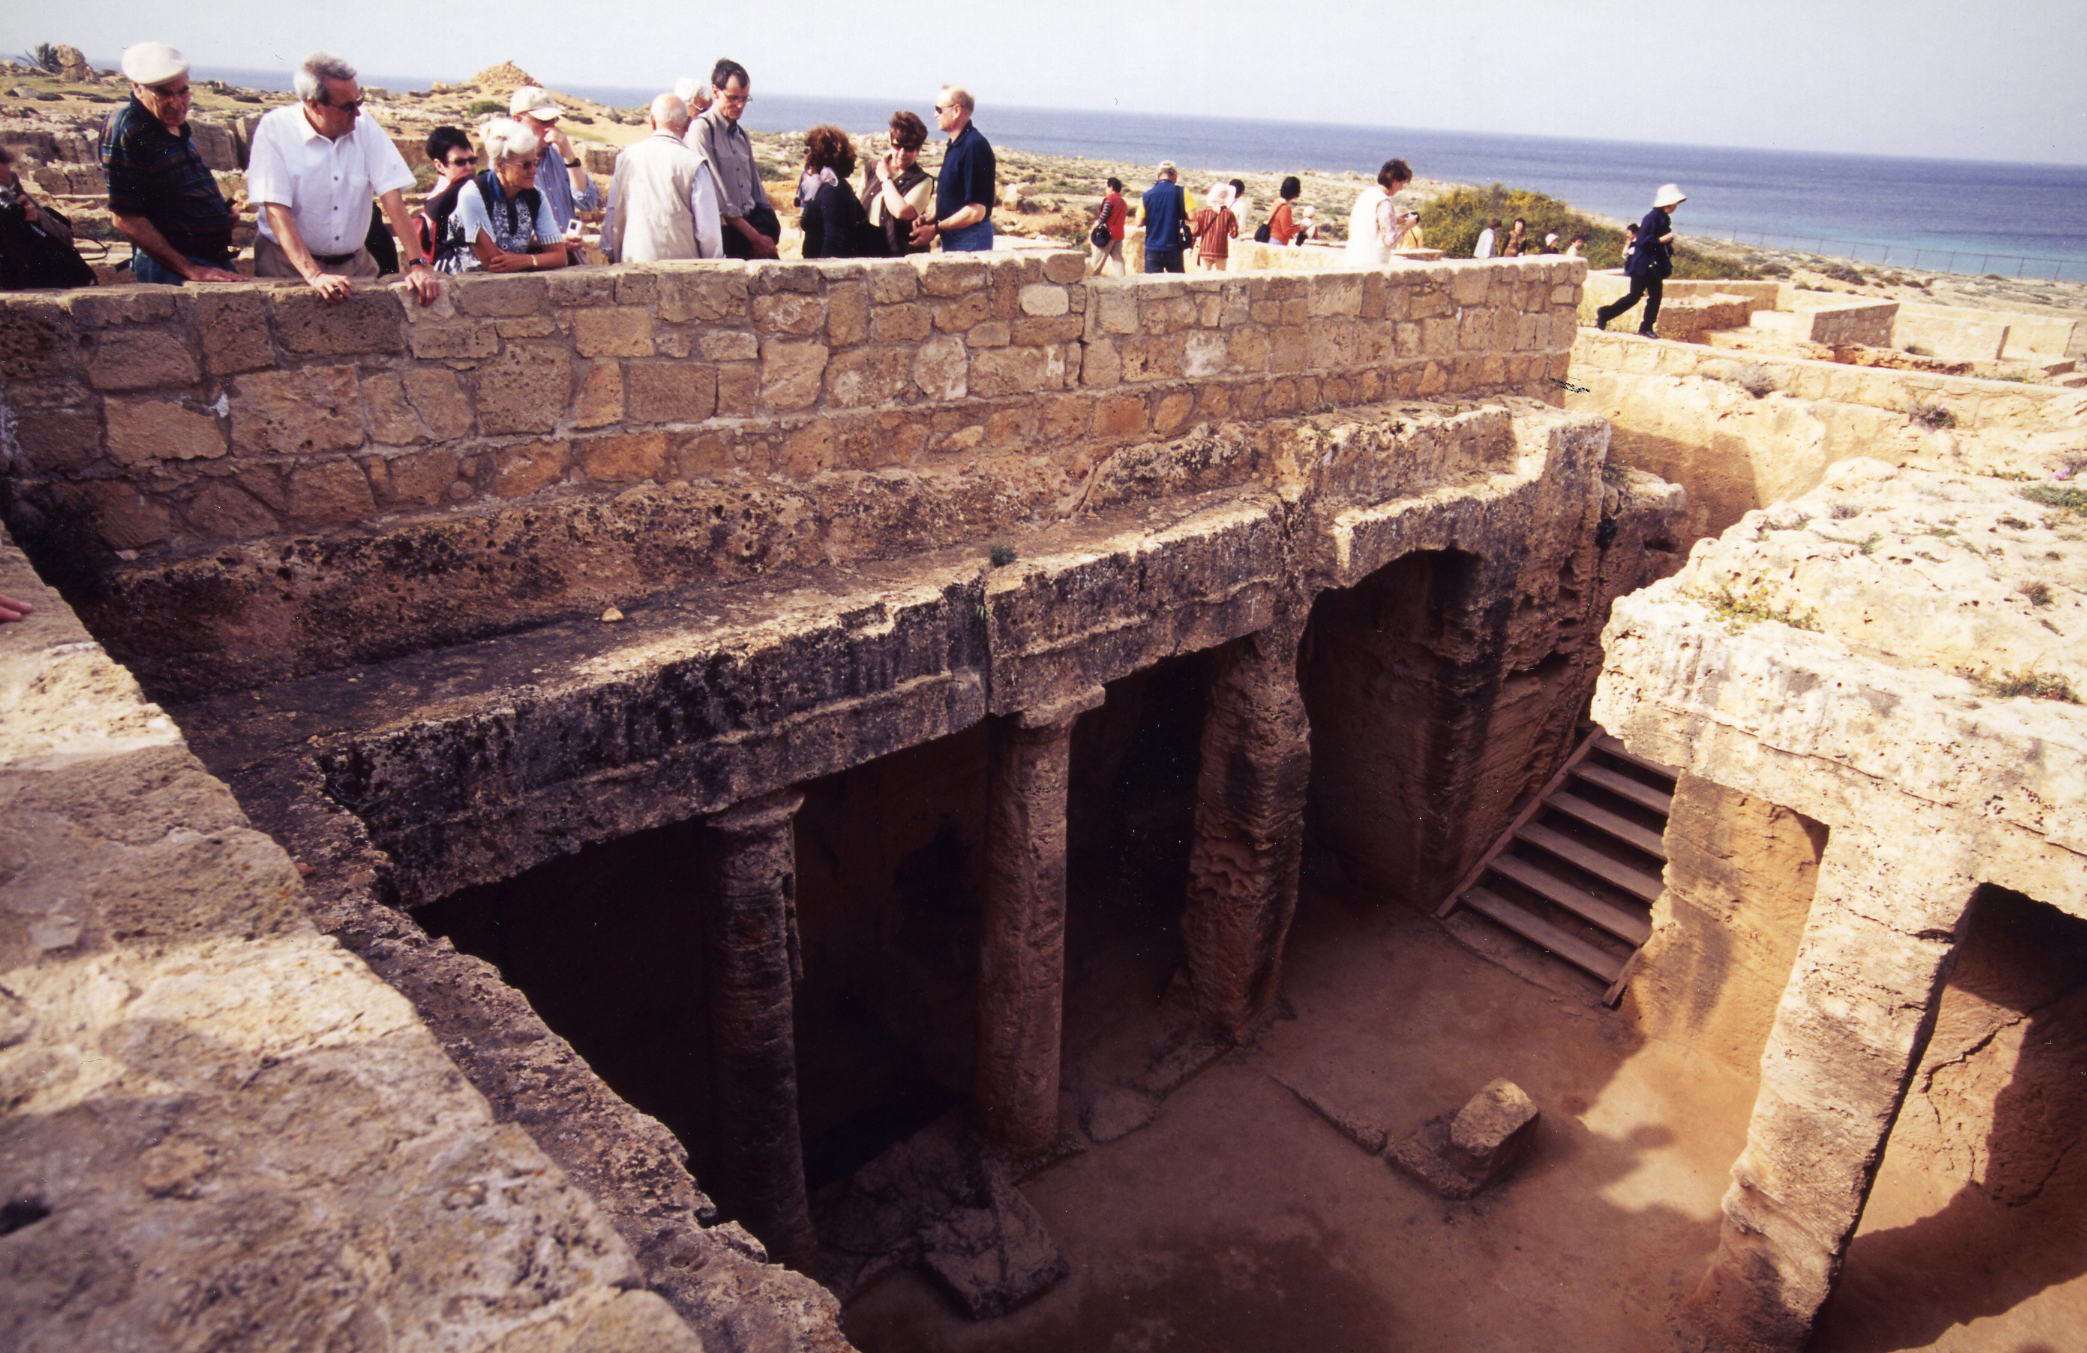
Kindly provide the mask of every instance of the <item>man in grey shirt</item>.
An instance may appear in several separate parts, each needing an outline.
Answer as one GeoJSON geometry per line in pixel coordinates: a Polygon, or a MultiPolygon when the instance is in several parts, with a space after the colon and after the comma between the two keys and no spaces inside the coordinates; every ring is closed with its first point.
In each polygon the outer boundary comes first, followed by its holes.
{"type": "Polygon", "coordinates": [[[750,98],[750,80],[744,67],[728,58],[719,60],[711,77],[716,101],[694,122],[687,140],[709,166],[721,196],[721,216],[726,257],[775,259],[781,226],[755,167],[750,139],[738,123],[750,98]]]}

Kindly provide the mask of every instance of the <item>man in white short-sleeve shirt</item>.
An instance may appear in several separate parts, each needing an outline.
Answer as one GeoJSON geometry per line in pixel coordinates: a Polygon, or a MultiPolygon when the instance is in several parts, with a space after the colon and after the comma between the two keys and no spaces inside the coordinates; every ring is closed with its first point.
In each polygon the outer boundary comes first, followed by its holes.
{"type": "Polygon", "coordinates": [[[361,115],[362,97],[355,70],[337,57],[318,52],[306,58],[294,76],[299,103],[271,111],[256,124],[247,171],[247,197],[261,209],[255,260],[256,277],[302,278],[330,302],[351,295],[354,279],[374,279],[379,268],[364,243],[370,227],[370,203],[374,193],[399,242],[408,287],[423,306],[435,301],[441,287],[420,248],[405,211],[403,192],[415,179],[383,127],[361,115]]]}

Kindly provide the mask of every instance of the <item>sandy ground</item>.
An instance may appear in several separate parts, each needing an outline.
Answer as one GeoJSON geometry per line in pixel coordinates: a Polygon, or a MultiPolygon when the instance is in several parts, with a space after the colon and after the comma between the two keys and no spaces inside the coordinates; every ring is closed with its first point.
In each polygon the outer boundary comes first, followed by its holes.
{"type": "MultiPolygon", "coordinates": [[[[1268,1350],[1597,1351],[1660,1347],[1662,1312],[1694,1282],[1715,1241],[1716,1208],[1751,1105],[1752,1084],[1639,1038],[1594,996],[1563,996],[1528,983],[1466,950],[1430,920],[1356,905],[1320,888],[1307,897],[1291,949],[1287,1018],[1177,1091],[1147,1128],[1044,1169],[1022,1186],[1071,1262],[1073,1277],[1027,1309],[996,1323],[967,1323],[921,1278],[890,1276],[849,1305],[844,1326],[866,1353],[1059,1353],[1264,1353],[1268,1350]],[[1355,1147],[1278,1083],[1278,1075],[1402,1135],[1502,1075],[1525,1087],[1544,1112],[1538,1155],[1505,1188],[1467,1203],[1449,1203],[1355,1147]]],[[[1069,1107],[1113,1078],[1127,1078],[1164,1026],[1151,992],[1169,964],[1163,944],[1080,944],[1078,912],[1068,1015],[1069,1107]]]]}

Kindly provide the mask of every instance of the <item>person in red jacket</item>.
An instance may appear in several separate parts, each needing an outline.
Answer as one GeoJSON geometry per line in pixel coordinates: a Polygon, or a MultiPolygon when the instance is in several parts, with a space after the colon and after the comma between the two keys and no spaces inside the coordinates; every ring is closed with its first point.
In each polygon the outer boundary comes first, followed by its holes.
{"type": "Polygon", "coordinates": [[[1093,244],[1091,274],[1100,276],[1109,262],[1114,261],[1119,276],[1127,275],[1127,267],[1122,253],[1127,221],[1127,202],[1123,196],[1121,180],[1112,176],[1107,179],[1108,191],[1097,208],[1096,224],[1108,230],[1108,244],[1093,244]]]}

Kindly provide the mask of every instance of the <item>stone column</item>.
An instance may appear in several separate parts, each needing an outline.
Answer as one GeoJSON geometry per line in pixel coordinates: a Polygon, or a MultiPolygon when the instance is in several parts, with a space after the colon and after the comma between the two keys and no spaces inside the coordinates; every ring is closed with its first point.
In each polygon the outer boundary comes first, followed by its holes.
{"type": "Polygon", "coordinates": [[[1977,886],[1918,824],[1908,823],[1894,840],[1859,828],[1833,827],[1822,859],[1814,900],[1761,1063],[1761,1081],[1745,1148],[1734,1166],[1718,1253],[1684,1313],[1697,1349],[1799,1353],[1835,1282],[1905,1094],[1926,1046],[1960,924],[1977,886]]]}
{"type": "Polygon", "coordinates": [[[997,719],[990,726],[986,891],[983,918],[975,1108],[985,1131],[1018,1150],[1039,1151],[1050,1146],[1057,1134],[1063,1001],[1067,797],[1071,730],[1078,714],[1101,705],[1104,691],[1094,686],[1058,704],[997,719]]]}
{"type": "Polygon", "coordinates": [[[711,885],[705,916],[721,1194],[776,1258],[802,1268],[814,1255],[816,1240],[809,1216],[799,1119],[793,995],[802,964],[797,939],[793,821],[803,795],[789,790],[747,802],[709,818],[711,885]]]}
{"type": "Polygon", "coordinates": [[[1236,1039],[1275,999],[1284,944],[1295,910],[1302,849],[1303,817],[1310,772],[1309,725],[1296,670],[1304,616],[1299,612],[1215,652],[1202,736],[1184,924],[1192,988],[1199,1015],[1214,1029],[1236,1039]]]}

